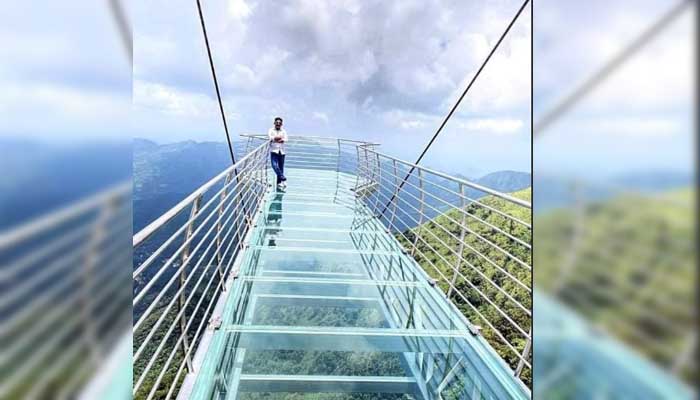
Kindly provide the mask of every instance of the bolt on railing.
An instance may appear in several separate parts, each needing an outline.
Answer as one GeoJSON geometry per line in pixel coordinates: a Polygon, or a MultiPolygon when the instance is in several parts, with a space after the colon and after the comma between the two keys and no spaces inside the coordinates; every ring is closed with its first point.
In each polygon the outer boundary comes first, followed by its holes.
{"type": "Polygon", "coordinates": [[[227,280],[236,277],[232,265],[238,253],[244,248],[246,235],[251,231],[254,215],[260,208],[267,186],[267,171],[268,149],[267,143],[263,143],[250,151],[236,163],[202,186],[133,237],[134,257],[133,292],[134,380],[133,395],[137,398],[153,399],[158,392],[160,397],[171,398],[178,390],[185,372],[195,372],[193,356],[219,297],[226,290],[227,280]]]}

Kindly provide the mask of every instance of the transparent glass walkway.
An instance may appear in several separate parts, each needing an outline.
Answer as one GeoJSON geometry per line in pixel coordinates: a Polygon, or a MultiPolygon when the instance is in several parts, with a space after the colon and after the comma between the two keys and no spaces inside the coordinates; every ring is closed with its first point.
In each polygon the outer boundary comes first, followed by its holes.
{"type": "Polygon", "coordinates": [[[245,252],[237,261],[238,274],[227,292],[220,315],[222,323],[202,343],[195,359],[195,374],[192,383],[184,385],[179,397],[198,399],[493,399],[529,398],[529,392],[482,337],[471,333],[466,321],[410,256],[404,253],[396,240],[354,197],[355,176],[333,171],[290,169],[287,173],[289,186],[284,193],[269,188],[263,209],[258,215],[245,252]]]}

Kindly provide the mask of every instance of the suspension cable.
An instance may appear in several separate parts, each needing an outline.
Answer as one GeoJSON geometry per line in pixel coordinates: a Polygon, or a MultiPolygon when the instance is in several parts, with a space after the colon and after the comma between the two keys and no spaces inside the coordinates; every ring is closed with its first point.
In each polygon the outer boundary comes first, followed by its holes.
{"type": "Polygon", "coordinates": [[[133,35],[131,23],[128,19],[121,0],[109,0],[109,4],[112,17],[116,25],[123,49],[128,57],[130,67],[133,63],[133,35]]]}
{"type": "MultiPolygon", "coordinates": [[[[229,150],[232,163],[235,165],[235,158],[227,124],[219,87],[215,69],[206,29],[203,15],[200,0],[196,0],[201,26],[206,46],[210,66],[219,106],[229,150]]],[[[235,173],[236,177],[238,175],[236,171],[235,173]]]]}
{"type": "Polygon", "coordinates": [[[408,179],[441,132],[446,124],[452,116],[461,102],[475,82],[478,77],[516,21],[529,2],[529,0],[525,0],[500,37],[468,85],[447,115],[435,133],[425,147],[416,161],[402,181],[398,188],[384,207],[379,216],[381,219],[391,203],[399,193],[408,179]]]}

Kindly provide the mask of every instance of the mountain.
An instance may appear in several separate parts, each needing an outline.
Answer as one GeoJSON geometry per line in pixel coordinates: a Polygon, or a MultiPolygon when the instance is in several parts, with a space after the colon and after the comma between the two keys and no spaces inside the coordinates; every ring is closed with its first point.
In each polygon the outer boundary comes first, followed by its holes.
{"type": "Polygon", "coordinates": [[[534,179],[535,195],[534,200],[535,212],[539,213],[548,211],[552,209],[570,206],[576,201],[576,196],[580,196],[588,202],[603,200],[625,191],[651,194],[684,188],[692,185],[693,179],[691,172],[668,170],[649,170],[647,171],[637,171],[619,175],[602,182],[595,182],[582,178],[569,177],[565,178],[537,174],[534,179]]]}
{"type": "Polygon", "coordinates": [[[693,337],[696,328],[694,316],[696,269],[696,259],[693,240],[694,232],[693,214],[694,190],[689,187],[649,195],[636,193],[615,194],[603,199],[589,203],[579,210],[564,208],[537,214],[534,240],[536,284],[540,290],[552,295],[583,316],[594,326],[610,334],[665,368],[674,368],[676,375],[692,384],[695,374],[692,362],[676,366],[677,357],[687,350],[687,338],[693,337]]]}
{"type": "Polygon", "coordinates": [[[101,141],[74,144],[52,143],[30,140],[0,139],[0,147],[4,155],[0,158],[0,168],[4,173],[0,183],[0,229],[6,229],[83,199],[120,182],[128,181],[131,173],[131,149],[128,143],[101,141]]]}
{"type": "Polygon", "coordinates": [[[529,173],[516,171],[504,170],[490,173],[476,180],[476,183],[501,192],[508,193],[518,191],[527,188],[531,186],[531,174],[529,173]]]}
{"type": "MultiPolygon", "coordinates": [[[[174,206],[192,192],[231,165],[231,161],[228,147],[225,143],[217,142],[202,142],[188,141],[166,144],[160,144],[144,139],[134,139],[132,143],[133,157],[133,175],[134,231],[136,232],[163,213],[174,206]]],[[[245,143],[239,142],[234,142],[234,149],[237,155],[244,151],[245,143]]]]}
{"type": "Polygon", "coordinates": [[[654,192],[664,191],[682,188],[692,185],[693,179],[692,172],[688,171],[662,170],[649,170],[647,171],[639,171],[622,175],[613,179],[613,183],[624,187],[630,189],[641,191],[654,192]]]}
{"type": "MultiPolygon", "coordinates": [[[[506,310],[515,322],[526,331],[531,327],[531,317],[501,293],[506,292],[527,309],[532,307],[530,293],[521,286],[515,283],[511,277],[515,277],[527,287],[532,286],[532,272],[504,255],[496,246],[532,266],[531,251],[507,236],[492,229],[489,225],[497,226],[507,229],[511,235],[528,244],[532,239],[530,230],[521,225],[508,223],[502,216],[476,204],[467,206],[467,213],[477,218],[467,218],[466,223],[471,233],[466,236],[462,258],[468,261],[461,264],[459,279],[455,280],[456,288],[465,296],[453,295],[451,299],[471,323],[484,327],[482,334],[491,345],[514,369],[519,360],[503,341],[484,321],[483,316],[521,353],[525,345],[525,340],[510,321],[506,320],[498,310],[506,310]],[[495,287],[493,282],[498,283],[499,289],[495,287]]],[[[431,277],[435,278],[444,292],[450,290],[444,277],[452,277],[454,272],[447,262],[456,258],[451,251],[457,248],[461,229],[459,223],[462,214],[455,208],[420,225],[395,235],[406,248],[411,248],[416,235],[419,231],[423,240],[418,241],[415,259],[431,277]]],[[[484,196],[480,202],[488,207],[499,210],[526,222],[531,223],[530,210],[493,196],[484,196]]],[[[530,202],[532,190],[528,188],[510,195],[530,202]]],[[[531,387],[531,371],[526,370],[521,378],[531,387]]]]}
{"type": "MultiPolygon", "coordinates": [[[[227,145],[221,142],[201,142],[189,141],[167,144],[160,144],[144,139],[135,139],[133,143],[134,159],[134,228],[136,232],[180,201],[190,193],[230,165],[230,158],[227,145]]],[[[426,191],[424,213],[430,218],[459,205],[458,186],[455,182],[432,175],[427,175],[424,187],[426,191]]],[[[521,190],[530,186],[530,173],[503,170],[491,173],[476,179],[472,179],[457,175],[461,178],[498,191],[507,193],[521,190]]],[[[399,202],[406,212],[402,221],[395,221],[401,230],[415,226],[419,223],[420,193],[418,187],[417,176],[415,172],[404,186],[399,196],[399,202]]],[[[465,191],[466,196],[474,200],[484,197],[486,193],[467,187],[465,191]]],[[[239,159],[245,151],[246,142],[234,142],[235,153],[239,159]]],[[[393,188],[384,187],[379,198],[385,201],[393,196],[393,188]]],[[[355,157],[354,153],[344,153],[343,157],[348,158],[355,157]]],[[[341,165],[341,172],[355,173],[341,165]]],[[[305,149],[306,153],[314,149],[305,149]]]]}

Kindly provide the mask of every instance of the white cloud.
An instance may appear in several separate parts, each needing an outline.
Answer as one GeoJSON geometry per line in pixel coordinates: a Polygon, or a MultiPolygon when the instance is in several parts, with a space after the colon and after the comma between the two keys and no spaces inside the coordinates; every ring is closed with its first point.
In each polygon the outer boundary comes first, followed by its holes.
{"type": "MultiPolygon", "coordinates": [[[[596,29],[590,29],[590,17],[569,18],[565,16],[579,14],[578,4],[553,4],[539,7],[535,35],[535,57],[537,66],[534,77],[538,106],[534,109],[539,113],[544,112],[578,87],[608,62],[660,17],[667,7],[665,2],[643,1],[632,10],[625,5],[596,0],[585,5],[586,15],[595,16],[596,29]],[[562,32],[569,32],[565,41],[559,40],[562,32]],[[577,55],[572,63],[573,52],[577,55]]],[[[604,115],[614,109],[618,112],[641,112],[675,108],[692,102],[693,56],[691,43],[693,22],[692,6],[688,11],[642,47],[621,65],[576,106],[575,110],[595,111],[604,115]]]]}
{"type": "Polygon", "coordinates": [[[656,116],[639,116],[635,117],[623,116],[609,116],[590,118],[577,120],[577,124],[582,134],[601,136],[609,138],[616,137],[657,138],[669,137],[679,133],[684,128],[678,119],[667,116],[658,115],[656,116]]]}
{"type": "Polygon", "coordinates": [[[139,108],[146,109],[151,112],[158,112],[165,115],[198,118],[213,115],[218,108],[217,103],[211,98],[205,95],[198,93],[187,92],[176,88],[161,84],[138,80],[134,80],[133,101],[135,108],[139,108]]]}
{"type": "Polygon", "coordinates": [[[0,115],[3,121],[0,131],[0,135],[15,135],[19,134],[44,135],[67,132],[71,136],[85,136],[90,137],[114,135],[115,131],[122,133],[127,129],[131,109],[129,92],[115,93],[106,91],[90,90],[54,82],[48,83],[40,82],[28,83],[0,82],[3,88],[0,92],[0,115]]]}
{"type": "Polygon", "coordinates": [[[327,114],[322,112],[313,112],[312,117],[317,120],[322,121],[322,122],[327,124],[329,122],[329,118],[327,114]]]}
{"type": "Polygon", "coordinates": [[[460,121],[457,126],[468,131],[487,132],[499,134],[511,134],[520,132],[524,126],[524,122],[519,119],[470,119],[465,121],[460,121]]]}
{"type": "Polygon", "coordinates": [[[422,121],[416,120],[404,120],[400,122],[400,125],[402,129],[414,129],[423,127],[426,124],[422,121]]]}
{"type": "MultiPolygon", "coordinates": [[[[227,111],[240,116],[233,130],[257,131],[268,126],[268,115],[283,115],[290,131],[320,132],[327,128],[326,119],[317,113],[333,116],[335,135],[353,138],[380,138],[393,134],[395,149],[410,149],[423,144],[425,132],[438,126],[454,99],[451,95],[463,90],[466,75],[476,69],[520,5],[520,1],[456,2],[449,0],[289,0],[272,2],[229,0],[210,0],[205,8],[209,37],[227,111]]],[[[176,8],[163,0],[153,0],[139,5],[142,14],[147,16],[159,9],[173,10],[157,16],[157,23],[146,17],[147,34],[178,43],[177,57],[153,57],[145,49],[137,54],[136,63],[145,56],[149,68],[137,67],[139,80],[159,85],[134,95],[150,99],[140,101],[164,112],[164,116],[191,114],[193,120],[214,98],[198,21],[190,17],[197,10],[181,0],[184,6],[176,8]],[[180,102],[171,96],[185,96],[180,102]]],[[[465,103],[456,116],[476,108],[480,119],[502,114],[521,119],[522,107],[529,114],[529,85],[523,92],[520,78],[529,83],[529,58],[524,58],[521,42],[529,44],[529,15],[523,14],[498,53],[501,59],[493,58],[491,67],[501,80],[484,76],[481,91],[475,104],[465,103]]],[[[508,131],[508,126],[487,125],[483,129],[508,131]]]]}
{"type": "Polygon", "coordinates": [[[250,5],[244,0],[229,0],[228,9],[229,13],[233,18],[240,19],[245,19],[249,17],[253,11],[255,7],[250,5]]]}

